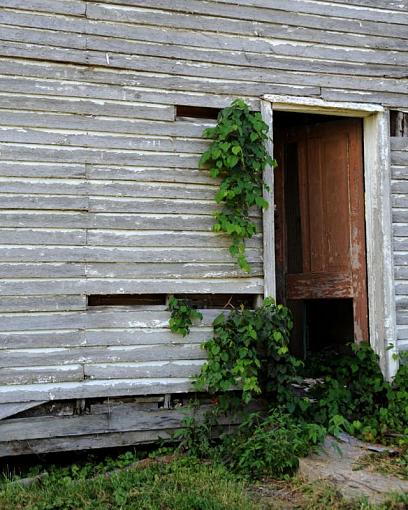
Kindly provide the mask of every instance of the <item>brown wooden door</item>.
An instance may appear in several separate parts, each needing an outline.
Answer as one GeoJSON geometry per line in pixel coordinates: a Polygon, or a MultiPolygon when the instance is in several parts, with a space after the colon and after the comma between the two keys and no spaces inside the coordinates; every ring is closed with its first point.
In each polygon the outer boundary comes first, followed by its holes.
{"type": "Polygon", "coordinates": [[[278,164],[276,175],[276,198],[277,280],[280,292],[279,298],[285,300],[298,300],[340,298],[353,298],[354,336],[356,341],[368,340],[368,317],[367,304],[363,166],[361,121],[356,118],[307,126],[288,128],[275,136],[276,157],[278,164]]]}

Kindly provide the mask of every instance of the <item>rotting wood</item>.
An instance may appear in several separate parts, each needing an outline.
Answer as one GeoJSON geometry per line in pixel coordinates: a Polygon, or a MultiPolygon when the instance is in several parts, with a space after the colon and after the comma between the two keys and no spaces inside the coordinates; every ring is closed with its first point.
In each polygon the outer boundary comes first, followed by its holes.
{"type": "Polygon", "coordinates": [[[42,405],[46,401],[30,401],[32,402],[10,403],[0,404],[0,421],[10,417],[29,409],[42,405]]]}

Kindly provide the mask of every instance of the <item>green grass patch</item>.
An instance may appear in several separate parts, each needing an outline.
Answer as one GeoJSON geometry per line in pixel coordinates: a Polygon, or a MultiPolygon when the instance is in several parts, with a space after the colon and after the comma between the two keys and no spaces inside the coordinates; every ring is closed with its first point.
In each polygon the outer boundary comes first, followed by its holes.
{"type": "Polygon", "coordinates": [[[134,467],[113,472],[110,476],[100,474],[95,477],[77,476],[67,473],[67,468],[55,468],[39,483],[26,488],[16,484],[4,484],[0,493],[0,509],[5,510],[120,510],[248,510],[261,508],[246,494],[244,481],[232,475],[224,467],[207,463],[203,463],[192,457],[183,457],[169,463],[153,462],[142,469],[134,467]]]}

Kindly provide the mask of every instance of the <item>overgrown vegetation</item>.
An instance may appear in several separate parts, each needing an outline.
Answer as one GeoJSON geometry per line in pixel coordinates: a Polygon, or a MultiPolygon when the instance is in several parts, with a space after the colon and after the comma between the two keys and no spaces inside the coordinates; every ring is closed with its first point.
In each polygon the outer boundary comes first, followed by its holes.
{"type": "Polygon", "coordinates": [[[268,473],[278,478],[292,473],[297,468],[298,457],[309,453],[328,433],[336,435],[344,431],[366,440],[403,445],[408,443],[408,387],[407,366],[402,358],[399,371],[392,384],[385,380],[379,367],[378,358],[367,343],[351,344],[347,353],[337,354],[329,351],[326,356],[314,357],[306,365],[289,353],[289,338],[292,322],[289,310],[268,298],[257,310],[238,309],[214,319],[214,337],[203,345],[209,357],[196,381],[196,388],[215,394],[219,404],[204,421],[198,422],[193,415],[187,419],[185,429],[180,435],[183,449],[202,457],[209,457],[228,466],[237,473],[250,472],[252,476],[262,476],[268,473]],[[235,432],[226,434],[216,441],[213,437],[218,415],[249,403],[256,397],[262,397],[268,404],[263,414],[249,413],[241,426],[235,432]],[[300,384],[305,376],[318,376],[317,384],[305,390],[300,384]]]}
{"type": "Polygon", "coordinates": [[[250,216],[251,207],[267,208],[268,204],[263,195],[265,184],[263,180],[263,172],[267,165],[273,167],[277,164],[268,153],[265,144],[268,137],[268,125],[263,121],[259,112],[251,112],[247,104],[242,99],[237,99],[231,105],[220,112],[216,126],[205,130],[203,135],[213,141],[200,159],[200,166],[208,168],[212,177],[221,179],[220,188],[216,195],[216,202],[222,204],[222,211],[215,213],[215,222],[213,228],[214,232],[223,232],[231,236],[232,242],[229,249],[231,254],[237,261],[239,265],[244,271],[249,272],[250,268],[245,252],[245,240],[251,238],[256,232],[256,223],[250,216]]]}
{"type": "Polygon", "coordinates": [[[199,311],[191,307],[185,299],[179,299],[173,296],[171,296],[168,303],[168,308],[171,313],[169,321],[169,326],[172,332],[183,336],[184,337],[189,334],[190,328],[193,324],[194,321],[202,320],[203,316],[199,311]]]}

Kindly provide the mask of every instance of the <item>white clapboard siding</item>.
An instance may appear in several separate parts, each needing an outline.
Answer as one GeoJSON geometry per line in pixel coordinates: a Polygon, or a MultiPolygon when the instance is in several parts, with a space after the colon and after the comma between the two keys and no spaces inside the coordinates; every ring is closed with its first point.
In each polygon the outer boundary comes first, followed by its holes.
{"type": "MultiPolygon", "coordinates": [[[[214,201],[218,183],[198,167],[199,156],[209,144],[201,134],[214,120],[176,118],[176,105],[222,108],[239,96],[257,110],[262,94],[283,94],[379,104],[407,109],[408,22],[406,1],[358,0],[292,0],[207,0],[1,0],[0,26],[0,352],[0,403],[180,392],[191,390],[190,376],[196,374],[205,358],[200,346],[211,334],[211,324],[218,311],[206,311],[204,319],[185,339],[168,331],[168,314],[163,307],[140,309],[119,307],[86,309],[86,294],[201,293],[261,294],[263,290],[263,255],[260,210],[251,211],[260,232],[246,244],[252,273],[242,273],[228,252],[229,238],[211,231],[217,206],[214,201]]],[[[408,347],[408,186],[408,152],[405,143],[394,139],[392,190],[400,348],[408,347]]]]}
{"type": "Polygon", "coordinates": [[[408,138],[404,137],[391,137],[392,189],[393,226],[395,265],[395,289],[397,309],[397,330],[399,346],[401,350],[408,350],[408,323],[407,319],[408,315],[408,202],[407,198],[408,192],[408,138]]]}
{"type": "Polygon", "coordinates": [[[45,399],[62,398],[77,398],[81,395],[92,396],[111,396],[123,394],[141,393],[160,393],[164,391],[185,391],[191,388],[191,376],[197,374],[206,356],[200,345],[212,335],[211,323],[221,310],[203,310],[203,321],[197,321],[187,338],[171,333],[168,325],[169,315],[164,306],[146,307],[98,307],[84,312],[1,313],[0,318],[0,402],[16,402],[39,399],[41,393],[45,399]],[[7,387],[10,391],[10,400],[7,400],[7,387]],[[115,381],[110,384],[100,380],[115,381]],[[79,383],[73,388],[72,382],[79,383]],[[97,385],[89,384],[91,380],[97,385]]]}

